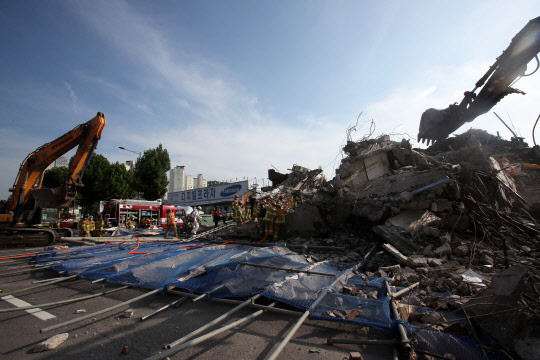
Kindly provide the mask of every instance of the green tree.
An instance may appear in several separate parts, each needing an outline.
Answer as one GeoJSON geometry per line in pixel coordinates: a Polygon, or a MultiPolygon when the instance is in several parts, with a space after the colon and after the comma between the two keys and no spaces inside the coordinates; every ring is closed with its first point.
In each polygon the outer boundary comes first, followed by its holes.
{"type": "Polygon", "coordinates": [[[127,169],[123,164],[117,162],[110,165],[107,174],[107,180],[106,188],[100,191],[100,193],[105,193],[105,199],[127,199],[135,197],[137,195],[137,191],[133,189],[134,177],[133,173],[127,169]]]}
{"type": "Polygon", "coordinates": [[[53,188],[65,185],[68,178],[68,174],[69,170],[67,167],[55,167],[45,171],[42,183],[42,187],[47,188],[53,188]]]}
{"type": "Polygon", "coordinates": [[[167,150],[160,144],[157,148],[146,150],[141,158],[137,161],[134,174],[135,180],[134,186],[136,191],[143,193],[143,197],[148,200],[155,200],[164,196],[167,190],[168,181],[166,172],[170,170],[170,158],[167,150]]]}
{"type": "Polygon", "coordinates": [[[120,199],[130,198],[134,197],[137,193],[133,188],[133,174],[127,170],[123,164],[118,163],[110,164],[106,158],[99,154],[94,154],[91,159],[89,164],[85,170],[82,181],[84,185],[79,191],[80,197],[79,203],[91,212],[96,211],[96,204],[102,200],[107,200],[115,198],[120,199]]]}

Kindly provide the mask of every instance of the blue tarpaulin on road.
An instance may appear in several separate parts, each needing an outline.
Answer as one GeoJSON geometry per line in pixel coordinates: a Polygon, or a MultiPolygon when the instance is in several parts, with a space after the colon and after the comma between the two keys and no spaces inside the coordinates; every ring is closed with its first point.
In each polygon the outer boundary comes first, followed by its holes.
{"type": "MultiPolygon", "coordinates": [[[[373,278],[331,262],[310,263],[305,257],[283,247],[255,247],[235,244],[209,245],[197,242],[175,242],[151,241],[138,244],[131,243],[98,245],[93,247],[75,247],[46,254],[35,259],[40,265],[49,265],[53,270],[90,280],[105,279],[114,283],[165,289],[170,286],[187,290],[199,294],[205,294],[210,298],[247,298],[260,294],[270,299],[282,302],[303,310],[308,310],[323,290],[328,292],[312,311],[309,318],[354,323],[375,328],[397,338],[396,322],[390,317],[390,300],[383,287],[384,278],[373,278]],[[377,292],[377,298],[373,299],[348,295],[341,292],[344,286],[351,285],[377,292]],[[333,283],[339,275],[339,283],[333,283]]],[[[429,329],[423,329],[403,321],[409,334],[418,340],[418,348],[439,355],[452,354],[458,359],[482,359],[481,351],[470,339],[443,333],[429,329]]],[[[493,359],[499,358],[489,355],[493,359]]]]}

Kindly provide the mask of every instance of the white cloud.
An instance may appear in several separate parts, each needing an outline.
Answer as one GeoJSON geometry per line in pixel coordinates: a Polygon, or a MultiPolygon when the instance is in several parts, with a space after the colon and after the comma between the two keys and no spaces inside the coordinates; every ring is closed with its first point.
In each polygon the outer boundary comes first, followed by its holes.
{"type": "Polygon", "coordinates": [[[68,82],[64,81],[64,84],[67,89],[69,93],[69,98],[71,99],[72,103],[72,108],[74,113],[79,113],[78,103],[78,99],[72,87],[68,82]]]}

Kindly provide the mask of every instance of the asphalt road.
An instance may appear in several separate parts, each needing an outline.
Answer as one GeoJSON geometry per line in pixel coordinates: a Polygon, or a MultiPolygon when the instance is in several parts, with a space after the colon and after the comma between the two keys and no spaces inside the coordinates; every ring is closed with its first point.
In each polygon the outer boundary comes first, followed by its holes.
{"type": "MultiPolygon", "coordinates": [[[[73,303],[43,309],[46,313],[40,318],[25,311],[0,313],[0,359],[144,359],[163,350],[163,346],[195,330],[233,308],[234,305],[205,301],[193,302],[189,299],[176,308],[170,308],[144,321],[140,321],[141,317],[177,299],[177,296],[155,294],[112,311],[54,330],[41,333],[41,329],[86,315],[136,297],[149,291],[145,289],[129,288],[111,294],[73,303]],[[38,343],[55,335],[68,332],[68,339],[53,350],[37,353],[32,352],[38,343]],[[135,311],[133,317],[127,319],[122,315],[129,307],[135,311]],[[126,345],[130,350],[128,355],[120,354],[126,345]]],[[[254,320],[227,331],[205,342],[177,353],[171,359],[231,360],[250,359],[262,360],[268,357],[286,335],[297,319],[292,316],[266,312],[254,320]]],[[[349,357],[350,351],[359,351],[365,360],[392,359],[391,347],[348,345],[327,346],[326,341],[327,337],[349,338],[365,337],[365,328],[347,324],[308,320],[300,328],[281,354],[278,359],[342,360],[349,357]]],[[[33,305],[58,301],[97,293],[120,287],[114,284],[100,284],[77,278],[14,294],[15,298],[23,300],[33,305]]],[[[15,308],[3,298],[14,291],[36,285],[33,281],[59,277],[57,273],[47,270],[11,275],[6,274],[27,269],[15,269],[29,264],[29,258],[18,260],[0,260],[0,289],[4,292],[1,296],[0,309],[15,308]]],[[[253,313],[256,309],[243,308],[221,326],[253,313]]],[[[29,249],[0,250],[0,258],[16,254],[28,253],[29,249]]],[[[369,337],[374,338],[371,331],[369,337]]]]}

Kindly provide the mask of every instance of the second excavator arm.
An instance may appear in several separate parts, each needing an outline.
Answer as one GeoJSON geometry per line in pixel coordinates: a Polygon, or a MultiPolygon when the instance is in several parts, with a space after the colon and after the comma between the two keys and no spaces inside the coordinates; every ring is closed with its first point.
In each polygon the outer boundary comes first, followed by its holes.
{"type": "Polygon", "coordinates": [[[474,89],[465,93],[464,97],[460,104],[456,103],[443,110],[429,109],[422,114],[417,141],[433,142],[444,139],[464,124],[487,112],[505,96],[512,93],[524,93],[517,89],[510,87],[517,79],[525,74],[527,65],[532,59],[536,58],[539,67],[537,55],[540,51],[540,17],[530,20],[527,24],[519,33],[515,35],[507,49],[502,53],[496,61],[475,85],[474,89]],[[479,94],[475,92],[480,88],[479,94]]]}

